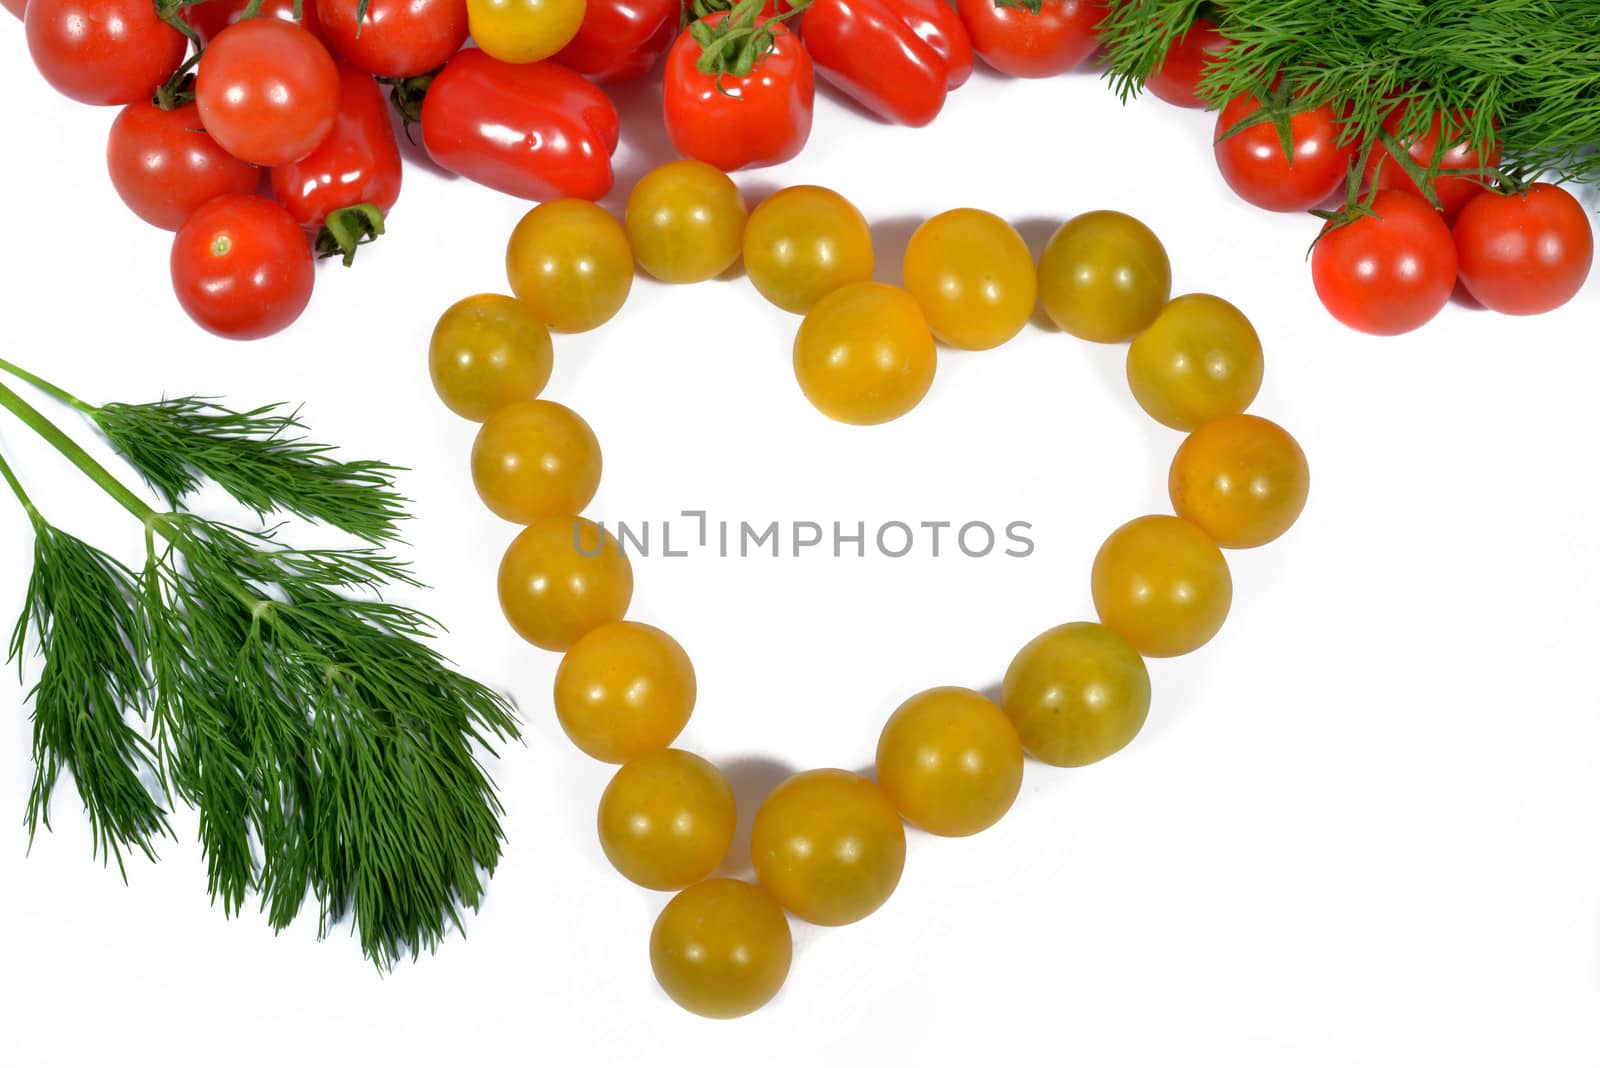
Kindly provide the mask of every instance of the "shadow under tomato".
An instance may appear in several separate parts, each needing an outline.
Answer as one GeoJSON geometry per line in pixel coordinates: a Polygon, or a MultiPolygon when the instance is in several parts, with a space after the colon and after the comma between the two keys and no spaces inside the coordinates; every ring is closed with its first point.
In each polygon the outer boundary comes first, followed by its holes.
{"type": "MultiPolygon", "coordinates": [[[[1041,217],[1028,217],[1012,223],[1025,242],[1036,265],[1049,240],[1066,220],[1041,217]]],[[[1036,328],[1048,333],[1062,332],[1045,311],[1041,303],[1036,303],[1030,322],[1036,328]]]]}
{"type": "Polygon", "coordinates": [[[754,874],[750,848],[751,830],[755,814],[762,803],[775,788],[795,773],[795,767],[766,757],[740,757],[721,763],[721,769],[734,793],[737,807],[737,823],[733,841],[716,876],[750,880],[754,874]]]}

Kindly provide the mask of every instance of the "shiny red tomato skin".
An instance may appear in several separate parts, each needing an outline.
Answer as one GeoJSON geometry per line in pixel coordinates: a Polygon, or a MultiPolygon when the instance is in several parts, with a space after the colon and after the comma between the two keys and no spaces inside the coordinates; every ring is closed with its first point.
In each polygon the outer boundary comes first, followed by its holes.
{"type": "Polygon", "coordinates": [[[27,0],[0,0],[0,6],[2,6],[8,11],[20,19],[24,17],[27,0]]]}
{"type": "Polygon", "coordinates": [[[971,72],[972,49],[963,24],[943,0],[813,0],[804,15],[799,35],[819,75],[881,118],[907,126],[925,126],[942,110],[948,89],[963,82],[971,72]]]}
{"type": "Polygon", "coordinates": [[[1437,211],[1419,197],[1393,190],[1379,191],[1371,206],[1374,216],[1363,217],[1345,226],[1326,230],[1313,250],[1311,265],[1316,292],[1327,310],[1344,324],[1364,333],[1387,336],[1410,332],[1431,320],[1448,302],[1457,280],[1457,256],[1453,237],[1437,211]]]}
{"type": "Polygon", "coordinates": [[[254,193],[260,186],[262,171],[227,154],[204,130],[196,105],[190,103],[166,112],[147,99],[126,106],[114,122],[107,139],[107,168],[114,187],[127,206],[145,222],[162,229],[176,232],[198,207],[215,197],[230,193],[254,193]]]}
{"type": "Polygon", "coordinates": [[[1206,103],[1198,92],[1198,86],[1214,57],[1232,45],[1233,39],[1223,34],[1211,20],[1203,17],[1197,19],[1184,36],[1173,42],[1160,66],[1146,80],[1145,87],[1158,98],[1179,107],[1197,109],[1206,107],[1206,103]]]}
{"type": "Polygon", "coordinates": [[[1280,212],[1304,212],[1324,204],[1343,184],[1355,149],[1338,143],[1339,127],[1333,106],[1327,104],[1294,113],[1291,118],[1292,159],[1286,158],[1276,124],[1268,120],[1223,138],[1225,133],[1261,109],[1261,101],[1255,96],[1238,96],[1220,112],[1215,129],[1214,155],[1223,178],[1238,196],[1257,207],[1280,212]]]}
{"type": "MultiPolygon", "coordinates": [[[[797,156],[808,140],[813,118],[815,79],[813,64],[797,37],[784,24],[776,27],[774,47],[746,77],[723,75],[719,89],[718,78],[701,73],[696,66],[703,50],[686,28],[668,53],[663,104],[667,131],[676,150],[683,156],[700,160],[726,171],[779,164],[797,156]]],[[[702,21],[715,27],[726,13],[715,13],[702,21]]]]}
{"type": "Polygon", "coordinates": [[[296,320],[309,302],[314,282],[314,265],[310,242],[302,229],[282,206],[265,197],[231,194],[212,199],[196,211],[175,236],[171,256],[172,283],[180,304],[195,322],[216,335],[237,340],[255,339],[275,334],[296,320]]]}
{"type": "Polygon", "coordinates": [[[200,115],[208,132],[227,151],[241,159],[264,166],[282,166],[308,156],[327,136],[335,121],[339,100],[339,72],[327,49],[303,27],[277,20],[249,19],[224,29],[205,51],[197,70],[195,93],[200,115]]]}
{"type": "Polygon", "coordinates": [[[401,78],[429,73],[447,62],[463,45],[468,36],[468,18],[465,0],[370,0],[364,20],[357,21],[360,0],[304,0],[307,4],[314,2],[322,36],[333,52],[350,65],[376,77],[401,78]]]}
{"type": "Polygon", "coordinates": [[[650,73],[670,48],[677,33],[680,8],[679,0],[588,0],[583,20],[574,38],[554,59],[599,84],[631,81],[650,73]]]}
{"type": "MultiPolygon", "coordinates": [[[[1496,139],[1486,156],[1475,150],[1469,142],[1460,142],[1445,150],[1439,159],[1439,171],[1434,180],[1434,189],[1447,221],[1453,219],[1466,204],[1485,189],[1484,179],[1478,175],[1485,169],[1497,167],[1501,159],[1500,145],[1496,139]],[[1449,171],[1466,171],[1471,175],[1452,176],[1449,171]]],[[[1393,162],[1394,157],[1386,147],[1379,145],[1373,149],[1364,163],[1364,180],[1369,184],[1375,181],[1379,189],[1393,189],[1421,196],[1420,188],[1401,167],[1393,162]]],[[[1428,129],[1405,144],[1407,156],[1420,168],[1430,168],[1441,137],[1442,115],[1435,112],[1428,129]]],[[[1401,107],[1385,120],[1385,130],[1398,140],[1405,125],[1405,107],[1401,107]]],[[[1461,121],[1451,121],[1451,130],[1459,129],[1461,121]]]]}
{"type": "MultiPolygon", "coordinates": [[[[200,38],[202,45],[207,45],[224,29],[238,22],[252,0],[208,0],[182,9],[182,17],[200,38]]],[[[296,0],[265,0],[257,16],[298,23],[315,35],[321,36],[313,0],[302,0],[299,19],[295,15],[296,0]]]]}
{"type": "Polygon", "coordinates": [[[1594,237],[1588,214],[1576,198],[1558,186],[1536,182],[1520,195],[1483,191],[1463,207],[1453,226],[1461,282],[1474,299],[1491,310],[1514,315],[1541,314],[1566,304],[1581,290],[1590,273],[1594,257],[1594,237]]]}
{"type": "Polygon", "coordinates": [[[31,0],[25,15],[25,36],[31,56],[42,76],[56,90],[78,102],[95,105],[123,105],[150,98],[183,61],[189,43],[179,31],[157,18],[152,0],[31,0]]]}
{"type": "Polygon", "coordinates": [[[472,47],[457,54],[430,85],[422,109],[422,139],[432,159],[440,166],[486,186],[523,198],[539,201],[569,197],[595,200],[609,192],[613,183],[611,158],[619,141],[620,121],[616,108],[602,90],[554,60],[518,65],[503,63],[472,47]]]}
{"type": "Polygon", "coordinates": [[[976,53],[995,70],[1012,76],[1034,78],[1055,76],[1079,66],[1097,46],[1096,29],[1108,10],[1103,0],[1044,0],[1038,16],[1021,9],[996,7],[993,0],[958,0],[957,9],[976,53]]]}
{"type": "Polygon", "coordinates": [[[270,171],[273,196],[303,228],[319,230],[329,214],[340,209],[365,204],[372,204],[386,215],[398,199],[402,182],[402,162],[385,95],[371,77],[348,66],[340,69],[340,104],[334,127],[322,144],[303,160],[270,171]]]}

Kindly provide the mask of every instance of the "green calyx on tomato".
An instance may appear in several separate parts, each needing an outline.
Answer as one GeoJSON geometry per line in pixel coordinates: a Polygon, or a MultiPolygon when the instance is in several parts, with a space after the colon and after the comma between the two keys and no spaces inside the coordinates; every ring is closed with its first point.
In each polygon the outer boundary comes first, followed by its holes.
{"type": "Polygon", "coordinates": [[[383,211],[374,204],[360,204],[334,211],[328,215],[315,240],[315,254],[322,259],[340,257],[344,266],[349,267],[353,265],[359,247],[371,243],[385,233],[385,216],[383,211]]]}
{"type": "Polygon", "coordinates": [[[442,69],[411,77],[399,78],[376,78],[377,83],[390,87],[389,99],[392,107],[403,121],[403,128],[407,138],[413,144],[417,143],[413,134],[413,127],[420,124],[423,105],[427,91],[442,69]]]}
{"type": "Polygon", "coordinates": [[[1245,131],[1271,122],[1276,133],[1285,159],[1292,164],[1295,158],[1295,134],[1293,122],[1295,115],[1310,109],[1297,105],[1295,94],[1280,84],[1256,95],[1260,107],[1223,131],[1216,139],[1217,143],[1226,141],[1245,131]]]}
{"type": "Polygon", "coordinates": [[[689,32],[702,51],[697,66],[701,73],[719,78],[724,75],[746,78],[775,47],[775,26],[802,13],[809,0],[801,0],[782,13],[764,17],[763,13],[767,0],[737,0],[729,10],[727,17],[713,24],[699,18],[689,26],[689,32]]]}
{"type": "Polygon", "coordinates": [[[1010,9],[1022,11],[1034,16],[1041,15],[1043,7],[1043,0],[994,0],[994,6],[998,9],[1010,9]]]}

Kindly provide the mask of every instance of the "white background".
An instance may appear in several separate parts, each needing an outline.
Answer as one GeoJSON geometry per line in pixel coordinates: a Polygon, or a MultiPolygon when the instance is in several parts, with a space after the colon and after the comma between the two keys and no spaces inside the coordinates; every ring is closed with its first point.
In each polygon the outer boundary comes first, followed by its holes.
{"type": "MultiPolygon", "coordinates": [[[[1315,222],[1262,214],[1232,199],[1209,161],[1210,120],[1148,99],[1126,109],[1090,74],[1028,84],[978,74],[930,130],[886,129],[830,97],[819,100],[814,141],[796,163],[741,179],[751,197],[792,181],[831,184],[874,220],[885,279],[917,219],[952,206],[983,206],[1019,222],[1036,247],[1065,216],[1105,206],[1137,213],[1166,240],[1177,289],[1226,295],[1253,316],[1268,349],[1268,381],[1254,410],[1290,427],[1311,457],[1315,489],[1300,526],[1273,546],[1233,555],[1236,601],[1224,633],[1195,656],[1151,665],[1157,699],[1146,731],[1124,754],[1079,772],[1031,765],[1014,813],[977,839],[939,842],[913,832],[904,883],[884,910],[851,929],[796,929],[796,963],[781,997],[755,1017],[722,1024],[689,1017],[657,991],[647,962],[648,931],[664,901],[612,873],[595,842],[593,808],[609,772],[571,748],[554,722],[548,695],[556,658],[520,643],[500,619],[492,580],[512,530],[478,505],[465,466],[474,428],[443,410],[428,386],[424,349],[435,316],[460,295],[503,288],[502,243],[526,205],[415,165],[387,237],[352,270],[323,266],[313,307],[291,332],[251,346],[212,340],[183,318],[166,280],[167,236],[128,216],[106,180],[102,144],[113,114],[56,98],[31,71],[18,25],[0,20],[5,255],[0,258],[0,351],[99,401],[204,391],[244,404],[300,400],[319,437],[403,465],[417,518],[406,530],[427,589],[414,599],[453,628],[443,645],[468,671],[517,697],[528,737],[492,764],[509,811],[507,852],[484,909],[434,957],[379,978],[344,932],[317,944],[313,909],[277,938],[253,912],[231,922],[208,903],[192,813],[180,812],[161,864],[131,863],[129,885],[90,861],[87,827],[68,784],[55,795],[56,828],[24,854],[30,731],[14,674],[0,682],[0,1061],[7,1065],[546,1064],[1068,1063],[1101,1066],[1551,1066],[1600,1064],[1600,706],[1593,664],[1600,633],[1600,506],[1595,493],[1598,279],[1564,312],[1525,322],[1453,306],[1420,334],[1373,340],[1337,327],[1318,306],[1303,259],[1315,222]]],[[[1122,380],[1122,353],[1033,327],[1001,352],[944,355],[934,391],[909,418],[875,431],[832,426],[804,403],[788,369],[794,319],[762,303],[743,280],[677,291],[641,281],[623,315],[591,336],[560,338],[550,396],[583,412],[607,449],[596,518],[659,519],[693,507],[736,521],[1029,520],[1039,549],[1029,560],[639,560],[633,615],[675,633],[697,662],[703,699],[682,743],[734,769],[744,815],[787,769],[868,766],[883,717],[907,694],[935,684],[994,685],[1019,645],[1048,625],[1091,616],[1087,568],[1100,539],[1125,518],[1165,508],[1165,468],[1180,439],[1140,413],[1122,380]]],[[[56,521],[134,554],[138,532],[5,421],[0,441],[56,521]]],[[[622,189],[665,150],[649,85],[619,92],[629,142],[619,159],[622,189]]],[[[20,512],[0,504],[0,606],[19,606],[29,551],[20,512]]]]}

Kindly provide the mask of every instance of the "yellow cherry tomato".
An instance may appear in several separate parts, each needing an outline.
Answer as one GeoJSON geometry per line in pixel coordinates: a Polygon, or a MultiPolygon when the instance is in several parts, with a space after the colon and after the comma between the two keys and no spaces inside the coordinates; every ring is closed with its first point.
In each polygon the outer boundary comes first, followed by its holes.
{"type": "Polygon", "coordinates": [[[1223,299],[1202,293],[1181,296],[1168,303],[1151,325],[1134,338],[1127,356],[1127,377],[1134,396],[1147,413],[1168,427],[1187,431],[1214,419],[1243,412],[1255,398],[1263,380],[1264,362],[1261,342],[1250,321],[1235,307],[1223,299]]]}
{"type": "Polygon", "coordinates": [[[667,283],[693,283],[709,280],[722,274],[739,259],[748,212],[742,195],[733,181],[718,168],[697,160],[681,160],[661,165],[644,176],[632,191],[626,207],[625,228],[639,265],[652,276],[667,283]]]}
{"type": "Polygon", "coordinates": [[[498,576],[498,591],[502,609],[515,630],[530,643],[550,651],[564,651],[599,625],[621,619],[632,597],[633,579],[631,564],[614,537],[588,520],[571,516],[537,519],[516,537],[503,557],[498,576]]]}
{"type": "Polygon", "coordinates": [[[432,335],[429,352],[430,373],[438,396],[454,413],[479,423],[506,404],[536,398],[548,382],[552,368],[552,345],[548,329],[527,306],[509,296],[484,294],[463,299],[449,308],[439,320],[432,335]]]}
{"type": "Polygon", "coordinates": [[[847,771],[824,769],[800,773],[785,781],[768,797],[757,812],[752,829],[752,857],[758,879],[765,890],[788,911],[812,923],[827,926],[850,924],[872,914],[890,897],[902,874],[906,849],[904,829],[899,814],[882,789],[869,780],[847,771]]]}
{"type": "Polygon", "coordinates": [[[690,887],[673,898],[659,916],[651,934],[650,953],[653,972],[664,991],[681,1007],[704,1018],[727,1019],[747,1015],[771,1001],[786,980],[792,959],[792,937],[784,912],[772,899],[755,887],[732,879],[715,879],[690,887]]]}
{"type": "Polygon", "coordinates": [[[1082,339],[1104,343],[1126,342],[1152,323],[1171,293],[1171,271],[1167,254],[1156,235],[1136,219],[1115,211],[1095,211],[1071,219],[1056,232],[1042,253],[1039,264],[1039,294],[1049,316],[1064,331],[1082,339]]]}
{"type": "Polygon", "coordinates": [[[993,825],[1009,810],[1020,790],[1023,771],[1023,749],[1015,730],[1000,708],[981,694],[957,686],[928,690],[907,700],[889,718],[878,742],[876,764],[878,781],[891,802],[909,822],[936,835],[965,837],[993,825]]]}
{"type": "Polygon", "coordinates": [[[864,217],[849,201],[832,190],[815,186],[795,186],[773,193],[751,213],[745,230],[743,247],[745,268],[756,289],[770,302],[790,312],[806,314],[824,297],[842,286],[871,279],[874,267],[871,232],[864,217]]]}
{"type": "Polygon", "coordinates": [[[607,763],[624,763],[669,745],[687,724],[696,702],[697,687],[693,664],[679,643],[658,628],[629,620],[598,625],[569,648],[555,676],[554,703],[559,721],[573,743],[590,756],[607,763]]]}
{"type": "Polygon", "coordinates": [[[857,282],[826,295],[805,318],[797,334],[793,357],[795,374],[807,399],[826,416],[848,424],[869,425],[890,421],[909,412],[929,392],[937,364],[936,345],[916,302],[904,289],[872,282],[857,282]]]}
{"type": "Polygon", "coordinates": [[[1176,454],[1169,473],[1169,490],[1176,513],[1200,527],[1220,545],[1229,548],[1250,548],[1268,543],[1286,532],[1300,516],[1309,494],[1310,476],[1306,457],[1294,437],[1275,423],[1255,416],[1239,414],[1217,419],[1191,432],[1176,454]]]}
{"type": "Polygon", "coordinates": [[[600,483],[602,463],[599,443],[589,425],[571,409],[551,401],[533,400],[507,405],[488,418],[476,437],[471,456],[471,470],[478,493],[490,510],[504,519],[525,524],[547,516],[574,515],[588,505],[600,483]]]}
{"type": "Polygon", "coordinates": [[[565,333],[585,332],[610,320],[623,305],[632,287],[633,254],[621,225],[602,208],[588,201],[570,198],[543,203],[527,213],[514,229],[507,250],[507,273],[513,292],[553,330],[565,333]]]}
{"type": "Polygon", "coordinates": [[[622,875],[637,884],[653,890],[678,890],[708,878],[721,863],[734,836],[736,823],[736,797],[724,776],[707,760],[678,749],[661,749],[628,762],[616,773],[601,798],[598,815],[599,838],[606,856],[622,875]]]}
{"type": "Polygon", "coordinates": [[[586,10],[586,0],[466,0],[469,29],[475,45],[492,57],[507,63],[526,64],[550,58],[572,41],[582,24],[586,10]]]}
{"type": "Polygon", "coordinates": [[[1215,542],[1200,528],[1182,517],[1154,515],[1138,518],[1115,530],[1101,547],[1092,567],[1092,596],[1101,620],[1147,657],[1168,657],[1186,654],[1205,644],[1220,630],[1231,606],[1232,584],[1228,566],[1215,542]]]}
{"type": "Polygon", "coordinates": [[[1037,299],[1037,270],[1032,256],[1021,236],[1009,223],[991,213],[973,209],[957,209],[930,218],[913,233],[905,252],[903,270],[905,287],[921,306],[932,332],[942,341],[959,349],[980,350],[996,347],[1016,336],[1032,315],[1037,299]]]}
{"type": "Polygon", "coordinates": [[[1097,762],[1127,746],[1145,724],[1151,700],[1150,676],[1140,655],[1126,640],[1102,624],[1082,622],[1058,626],[1034,638],[1013,659],[1002,684],[1002,705],[1028,753],[1043,762],[1060,767],[1079,767],[1097,762]]]}

